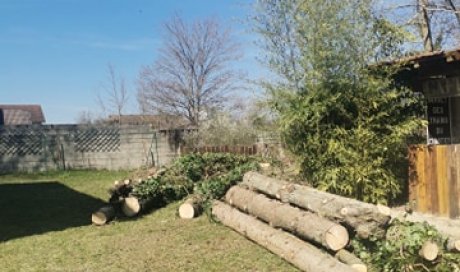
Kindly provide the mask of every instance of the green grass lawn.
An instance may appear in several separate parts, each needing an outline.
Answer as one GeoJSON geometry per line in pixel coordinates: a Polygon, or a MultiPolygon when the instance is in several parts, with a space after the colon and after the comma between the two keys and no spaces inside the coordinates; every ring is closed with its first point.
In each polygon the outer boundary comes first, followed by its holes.
{"type": "Polygon", "coordinates": [[[98,227],[90,225],[91,212],[101,206],[108,197],[107,189],[112,185],[114,180],[127,176],[128,172],[86,171],[72,171],[34,174],[0,175],[0,271],[298,271],[281,259],[220,224],[210,222],[206,216],[187,221],[179,219],[176,214],[178,203],[173,204],[137,219],[116,221],[106,226],[98,227]]]}

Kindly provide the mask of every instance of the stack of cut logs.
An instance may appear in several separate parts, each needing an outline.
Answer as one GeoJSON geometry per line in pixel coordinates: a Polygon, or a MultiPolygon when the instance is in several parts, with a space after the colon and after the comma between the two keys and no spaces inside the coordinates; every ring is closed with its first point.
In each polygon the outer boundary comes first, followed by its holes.
{"type": "MultiPolygon", "coordinates": [[[[226,194],[223,201],[213,201],[212,214],[223,224],[233,229],[251,240],[273,252],[304,271],[367,271],[367,266],[357,257],[345,249],[349,242],[349,233],[365,239],[371,236],[383,238],[388,224],[391,219],[391,209],[381,205],[374,205],[343,197],[319,191],[309,187],[290,183],[267,177],[257,173],[250,172],[245,175],[242,183],[229,189],[226,194]]],[[[179,215],[183,218],[192,218],[199,213],[200,199],[195,197],[187,200],[179,209],[179,215]]],[[[435,243],[427,241],[420,250],[419,255],[427,260],[434,260],[438,255],[439,248],[435,243]]],[[[455,248],[460,244],[458,239],[452,239],[451,247],[455,248]]]]}
{"type": "Polygon", "coordinates": [[[103,206],[98,210],[92,213],[92,223],[99,226],[104,225],[111,221],[115,216],[118,211],[121,211],[125,216],[132,217],[140,213],[145,203],[134,197],[129,195],[132,191],[135,184],[139,184],[143,180],[134,181],[130,179],[128,179],[121,181],[115,181],[113,187],[109,189],[110,198],[109,205],[103,206]]]}
{"type": "MultiPolygon", "coordinates": [[[[350,235],[365,239],[371,236],[384,239],[390,219],[401,217],[405,220],[416,222],[427,222],[436,228],[440,233],[449,238],[445,249],[460,252],[460,222],[415,213],[409,214],[393,211],[386,206],[370,204],[324,192],[308,187],[275,179],[250,171],[244,177],[243,182],[230,188],[221,201],[215,200],[212,206],[212,215],[223,224],[233,229],[249,239],[275,253],[302,270],[319,272],[334,271],[367,271],[367,266],[357,257],[344,248],[349,244],[350,235]]],[[[96,225],[103,225],[112,220],[117,212],[121,212],[126,216],[131,217],[138,214],[149,205],[130,195],[134,186],[143,181],[117,181],[109,191],[111,195],[110,205],[103,207],[92,214],[92,222],[96,225]]],[[[191,195],[179,208],[179,217],[189,219],[196,217],[202,212],[203,198],[199,195],[191,195]]],[[[439,249],[436,243],[428,241],[420,248],[419,255],[427,261],[433,261],[438,257],[439,249]]]]}

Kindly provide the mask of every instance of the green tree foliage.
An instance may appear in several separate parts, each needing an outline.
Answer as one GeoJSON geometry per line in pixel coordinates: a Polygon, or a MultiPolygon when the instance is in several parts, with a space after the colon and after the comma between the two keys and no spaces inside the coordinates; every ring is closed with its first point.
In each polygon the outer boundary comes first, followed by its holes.
{"type": "MultiPolygon", "coordinates": [[[[384,19],[374,16],[372,12],[373,4],[371,0],[360,1],[356,0],[333,1],[305,0],[296,2],[294,15],[297,44],[300,54],[297,60],[304,71],[302,87],[294,91],[284,84],[266,85],[273,109],[279,114],[279,124],[288,147],[300,160],[304,177],[314,186],[324,190],[370,202],[386,203],[400,192],[402,179],[400,168],[405,156],[405,144],[408,137],[421,126],[422,122],[418,116],[422,111],[420,98],[392,81],[390,69],[370,65],[384,57],[397,55],[404,38],[403,32],[384,19]]],[[[267,32],[260,31],[264,39],[272,39],[267,32]]],[[[268,4],[273,1],[259,1],[268,4]]]]}

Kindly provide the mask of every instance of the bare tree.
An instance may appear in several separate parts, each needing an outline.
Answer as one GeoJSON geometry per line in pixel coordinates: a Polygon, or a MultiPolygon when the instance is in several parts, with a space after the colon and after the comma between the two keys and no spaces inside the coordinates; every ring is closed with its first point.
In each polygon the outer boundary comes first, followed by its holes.
{"type": "Polygon", "coordinates": [[[199,125],[205,111],[223,105],[229,93],[237,89],[241,80],[241,75],[233,69],[232,64],[241,57],[239,46],[232,37],[230,30],[224,27],[215,19],[208,19],[187,24],[179,16],[175,16],[172,20],[164,24],[165,34],[164,43],[156,60],[153,65],[143,67],[139,75],[138,86],[138,101],[142,112],[150,111],[175,115],[184,117],[194,125],[199,125]]]}
{"type": "Polygon", "coordinates": [[[261,48],[265,54],[261,61],[269,67],[274,73],[280,77],[282,83],[295,90],[300,90],[303,84],[302,83],[305,72],[300,63],[301,50],[305,42],[299,34],[299,27],[296,18],[298,10],[301,0],[286,0],[282,1],[276,0],[257,0],[254,5],[254,13],[251,17],[251,22],[256,33],[260,34],[263,38],[258,40],[257,43],[261,48]]]}
{"type": "Polygon", "coordinates": [[[402,0],[393,5],[387,6],[388,11],[387,15],[399,24],[405,27],[417,37],[425,51],[433,51],[448,47],[458,46],[460,39],[460,1],[456,0],[402,0]]]}
{"type": "Polygon", "coordinates": [[[93,113],[88,110],[82,110],[84,111],[80,111],[77,116],[76,119],[77,124],[93,124],[94,120],[93,113]]]}
{"type": "Polygon", "coordinates": [[[107,77],[106,81],[102,86],[102,93],[97,93],[97,101],[99,105],[104,112],[116,113],[118,117],[118,122],[121,123],[121,118],[123,111],[127,105],[129,98],[128,90],[126,87],[125,81],[123,77],[116,74],[115,69],[113,65],[109,63],[107,66],[107,77]]]}

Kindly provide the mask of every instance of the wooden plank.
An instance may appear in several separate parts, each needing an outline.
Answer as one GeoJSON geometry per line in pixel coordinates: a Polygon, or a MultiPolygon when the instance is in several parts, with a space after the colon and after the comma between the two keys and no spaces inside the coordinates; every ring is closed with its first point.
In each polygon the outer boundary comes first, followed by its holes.
{"type": "Polygon", "coordinates": [[[456,217],[460,217],[460,145],[456,145],[455,149],[456,149],[455,163],[456,175],[456,191],[454,196],[455,200],[457,203],[456,208],[457,206],[457,213],[456,217]]]}
{"type": "Polygon", "coordinates": [[[447,168],[448,164],[447,149],[447,145],[441,145],[436,147],[436,158],[435,158],[437,166],[437,173],[436,181],[437,189],[438,211],[441,216],[449,216],[449,193],[447,189],[448,185],[448,179],[447,168]]]}
{"type": "Polygon", "coordinates": [[[429,146],[428,149],[429,150],[430,168],[431,173],[430,174],[430,179],[427,180],[428,187],[428,194],[431,198],[428,204],[431,205],[431,210],[430,208],[431,213],[435,214],[439,214],[439,204],[437,180],[438,175],[437,174],[438,170],[437,157],[437,146],[429,146]]]}
{"type": "Polygon", "coordinates": [[[417,171],[420,171],[420,169],[417,169],[417,149],[420,147],[416,145],[410,145],[408,151],[409,162],[408,177],[408,184],[409,198],[409,202],[410,206],[417,210],[417,201],[418,197],[417,194],[418,178],[417,171]]]}
{"type": "Polygon", "coordinates": [[[458,200],[459,196],[458,191],[458,164],[459,160],[458,160],[460,145],[450,145],[448,155],[449,158],[448,163],[449,161],[448,170],[448,186],[449,198],[448,196],[449,202],[449,217],[454,218],[459,216],[459,209],[458,200]]]}
{"type": "Polygon", "coordinates": [[[428,211],[427,206],[427,201],[426,178],[426,174],[425,163],[427,155],[427,151],[425,146],[419,146],[419,148],[417,148],[416,158],[417,180],[417,198],[416,209],[420,212],[426,212],[428,211]]]}
{"type": "Polygon", "coordinates": [[[431,159],[433,151],[432,147],[427,147],[424,151],[424,155],[425,161],[424,167],[425,171],[425,194],[426,192],[425,198],[426,212],[433,213],[432,201],[432,197],[431,193],[432,189],[432,180],[433,166],[432,159],[431,159]]]}

